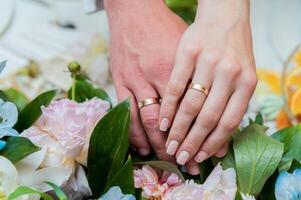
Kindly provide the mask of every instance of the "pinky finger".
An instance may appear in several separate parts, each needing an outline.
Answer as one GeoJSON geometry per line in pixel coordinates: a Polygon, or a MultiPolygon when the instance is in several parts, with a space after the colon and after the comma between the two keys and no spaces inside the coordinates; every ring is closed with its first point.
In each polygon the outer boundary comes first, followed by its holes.
{"type": "Polygon", "coordinates": [[[194,159],[199,162],[200,162],[215,154],[229,139],[235,130],[239,125],[242,118],[247,108],[249,100],[251,95],[243,90],[239,90],[234,93],[230,99],[221,119],[220,120],[216,128],[210,135],[203,144],[199,152],[194,159]],[[206,155],[206,157],[203,156],[206,155]]]}

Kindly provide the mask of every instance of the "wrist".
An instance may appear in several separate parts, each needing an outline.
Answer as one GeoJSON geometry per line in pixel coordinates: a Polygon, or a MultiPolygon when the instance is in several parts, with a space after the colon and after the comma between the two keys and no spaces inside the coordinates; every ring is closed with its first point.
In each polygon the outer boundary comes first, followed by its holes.
{"type": "Polygon", "coordinates": [[[227,28],[227,27],[232,26],[231,27],[238,24],[243,24],[248,23],[249,25],[250,16],[249,18],[250,1],[248,0],[198,0],[198,6],[196,18],[195,20],[196,22],[201,21],[202,23],[206,23],[212,25],[216,24],[217,25],[227,28]]]}
{"type": "Polygon", "coordinates": [[[142,14],[146,12],[150,9],[154,7],[158,8],[159,7],[165,6],[166,7],[163,0],[128,0],[130,1],[124,0],[104,0],[104,6],[107,12],[109,17],[119,15],[121,14],[124,15],[120,17],[124,17],[126,16],[130,13],[135,14],[142,14]]]}
{"type": "Polygon", "coordinates": [[[131,28],[135,30],[139,28],[143,29],[146,25],[146,27],[153,23],[159,18],[164,19],[166,14],[170,11],[163,0],[104,0],[105,9],[106,9],[109,21],[111,31],[123,29],[123,30],[127,30],[131,28]]]}

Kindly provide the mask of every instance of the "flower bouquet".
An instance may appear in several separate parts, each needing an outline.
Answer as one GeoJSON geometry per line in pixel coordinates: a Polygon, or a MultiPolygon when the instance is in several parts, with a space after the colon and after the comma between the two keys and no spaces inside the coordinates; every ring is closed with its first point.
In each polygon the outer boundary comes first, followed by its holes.
{"type": "MultiPolygon", "coordinates": [[[[265,134],[267,129],[263,123],[262,117],[259,113],[254,121],[250,119],[249,125],[237,130],[233,137],[228,154],[223,158],[212,158],[200,164],[201,176],[190,176],[181,168],[170,162],[156,160],[155,156],[141,157],[130,150],[128,137],[130,117],[130,101],[127,100],[113,107],[106,92],[92,84],[76,62],[69,64],[69,70],[73,80],[71,88],[67,92],[55,90],[44,92],[30,102],[20,92],[16,91],[12,94],[9,89],[0,92],[0,200],[27,199],[63,200],[72,199],[131,200],[139,199],[160,200],[232,200],[236,199],[293,200],[301,198],[301,126],[299,125],[281,130],[269,136],[265,134]]],[[[1,63],[0,70],[5,66],[1,63]]]]}

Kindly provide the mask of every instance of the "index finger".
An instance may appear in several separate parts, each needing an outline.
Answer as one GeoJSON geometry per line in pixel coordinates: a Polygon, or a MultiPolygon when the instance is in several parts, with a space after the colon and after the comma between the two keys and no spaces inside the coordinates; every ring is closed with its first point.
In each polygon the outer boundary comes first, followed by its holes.
{"type": "Polygon", "coordinates": [[[194,48],[191,44],[191,46],[182,41],[179,46],[177,52],[176,58],[175,65],[173,70],[169,81],[167,85],[166,91],[162,101],[160,112],[160,130],[165,131],[169,128],[174,117],[177,107],[179,101],[183,95],[186,89],[188,83],[192,75],[196,61],[196,58],[199,52],[197,48],[194,48]]]}

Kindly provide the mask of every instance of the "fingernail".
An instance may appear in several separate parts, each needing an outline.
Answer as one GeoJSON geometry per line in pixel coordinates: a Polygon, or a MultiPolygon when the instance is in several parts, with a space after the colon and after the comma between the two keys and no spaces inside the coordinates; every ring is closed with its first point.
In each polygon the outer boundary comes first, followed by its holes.
{"type": "Polygon", "coordinates": [[[139,148],[139,153],[143,156],[147,156],[150,152],[148,149],[142,148],[140,150],[139,148]]]}
{"type": "Polygon", "coordinates": [[[179,155],[177,159],[177,163],[181,165],[183,165],[188,161],[190,154],[190,153],[186,151],[182,151],[179,155]]]}
{"type": "Polygon", "coordinates": [[[173,140],[169,143],[169,144],[167,148],[167,151],[166,151],[168,155],[172,155],[171,156],[175,154],[179,144],[177,141],[173,140]]]}
{"type": "Polygon", "coordinates": [[[191,175],[196,175],[200,174],[200,171],[198,166],[193,166],[190,170],[191,175]]]}
{"type": "Polygon", "coordinates": [[[208,155],[206,152],[201,151],[196,155],[195,160],[196,162],[200,163],[207,159],[208,155]]]}
{"type": "Polygon", "coordinates": [[[160,126],[160,130],[163,131],[167,131],[169,127],[169,119],[165,117],[161,119],[160,126]]]}

